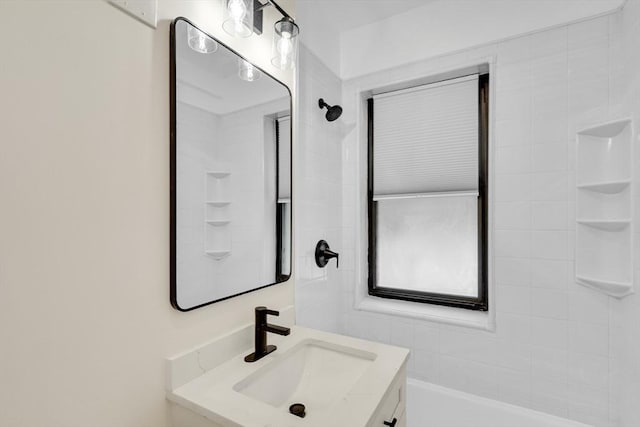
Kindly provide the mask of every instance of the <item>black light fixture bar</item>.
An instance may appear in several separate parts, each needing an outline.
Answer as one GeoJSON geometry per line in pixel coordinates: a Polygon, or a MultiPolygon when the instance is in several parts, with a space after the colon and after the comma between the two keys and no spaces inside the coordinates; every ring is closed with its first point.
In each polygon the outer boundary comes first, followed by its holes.
{"type": "Polygon", "coordinates": [[[263,4],[259,0],[255,0],[254,7],[254,21],[253,19],[254,32],[259,35],[263,34],[262,33],[263,25],[263,9],[271,5],[284,17],[289,19],[293,22],[293,18],[273,0],[267,0],[267,2],[263,4]]]}
{"type": "Polygon", "coordinates": [[[266,4],[272,4],[278,11],[284,17],[288,18],[292,20],[294,19],[285,11],[273,0],[268,0],[268,3],[266,4]]]}

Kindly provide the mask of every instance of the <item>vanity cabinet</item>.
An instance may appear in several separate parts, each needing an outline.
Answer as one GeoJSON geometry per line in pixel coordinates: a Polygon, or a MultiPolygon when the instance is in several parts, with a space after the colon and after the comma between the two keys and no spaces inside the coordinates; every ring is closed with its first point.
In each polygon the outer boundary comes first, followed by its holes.
{"type": "Polygon", "coordinates": [[[170,408],[171,427],[228,427],[220,423],[217,423],[194,411],[175,403],[171,403],[170,408]]]}
{"type": "Polygon", "coordinates": [[[385,427],[389,426],[398,427],[406,427],[406,392],[407,388],[406,367],[403,367],[397,374],[375,413],[367,427],[385,427]],[[396,420],[394,425],[394,420],[396,420]]]}

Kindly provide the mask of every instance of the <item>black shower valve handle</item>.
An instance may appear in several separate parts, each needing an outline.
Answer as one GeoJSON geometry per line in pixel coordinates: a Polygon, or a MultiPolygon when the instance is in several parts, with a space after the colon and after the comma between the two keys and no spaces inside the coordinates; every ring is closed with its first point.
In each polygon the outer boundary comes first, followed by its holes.
{"type": "Polygon", "coordinates": [[[328,249],[325,252],[325,258],[329,259],[334,258],[336,259],[336,268],[339,268],[339,254],[328,249]]]}
{"type": "Polygon", "coordinates": [[[321,268],[325,267],[331,258],[336,258],[336,268],[340,267],[339,266],[339,254],[331,250],[328,244],[325,240],[319,240],[316,246],[315,253],[315,258],[317,266],[321,268]]]}

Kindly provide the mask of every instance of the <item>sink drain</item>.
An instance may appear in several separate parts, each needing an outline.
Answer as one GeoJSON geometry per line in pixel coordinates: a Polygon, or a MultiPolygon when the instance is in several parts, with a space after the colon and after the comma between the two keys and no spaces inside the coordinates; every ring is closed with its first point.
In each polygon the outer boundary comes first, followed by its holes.
{"type": "Polygon", "coordinates": [[[305,409],[305,405],[300,403],[293,403],[289,408],[289,412],[292,414],[301,418],[304,418],[306,414],[305,409]]]}

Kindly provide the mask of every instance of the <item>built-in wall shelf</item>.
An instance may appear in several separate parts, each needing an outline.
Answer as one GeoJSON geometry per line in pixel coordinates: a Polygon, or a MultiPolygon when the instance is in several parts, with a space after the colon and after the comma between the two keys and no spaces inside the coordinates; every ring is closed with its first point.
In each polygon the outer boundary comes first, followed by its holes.
{"type": "Polygon", "coordinates": [[[620,180],[622,181],[599,182],[593,183],[589,183],[578,185],[577,188],[583,190],[587,190],[600,193],[609,194],[614,194],[619,193],[626,189],[630,185],[631,181],[629,180],[620,180]]]}
{"type": "Polygon", "coordinates": [[[579,276],[576,276],[576,282],[587,287],[600,291],[612,296],[619,298],[629,295],[633,293],[632,282],[614,282],[579,276]]]}
{"type": "Polygon", "coordinates": [[[225,258],[231,254],[231,250],[208,250],[204,252],[207,253],[205,254],[217,260],[220,260],[225,258]]]}
{"type": "Polygon", "coordinates": [[[206,223],[210,225],[217,226],[221,226],[226,225],[230,223],[230,220],[206,220],[206,223]]]}
{"type": "Polygon", "coordinates": [[[223,178],[228,177],[231,173],[228,171],[207,171],[207,174],[216,178],[223,178]]]}
{"type": "Polygon", "coordinates": [[[586,135],[604,139],[614,138],[619,135],[623,133],[628,128],[631,123],[631,118],[625,118],[623,119],[615,120],[611,121],[588,127],[578,131],[578,135],[586,135]]]}
{"type": "Polygon", "coordinates": [[[622,230],[627,227],[631,224],[631,220],[592,220],[578,219],[577,223],[595,228],[606,231],[618,231],[622,230]]]}
{"type": "Polygon", "coordinates": [[[231,171],[219,169],[217,170],[210,170],[206,172],[206,192],[204,204],[205,212],[205,254],[216,260],[220,260],[231,255],[231,243],[232,243],[230,211],[231,199],[231,171]]]}
{"type": "Polygon", "coordinates": [[[576,283],[615,297],[620,298],[633,293],[633,188],[634,180],[633,157],[633,127],[630,119],[622,119],[583,129],[577,133],[576,152],[576,250],[575,267],[576,283]]]}

